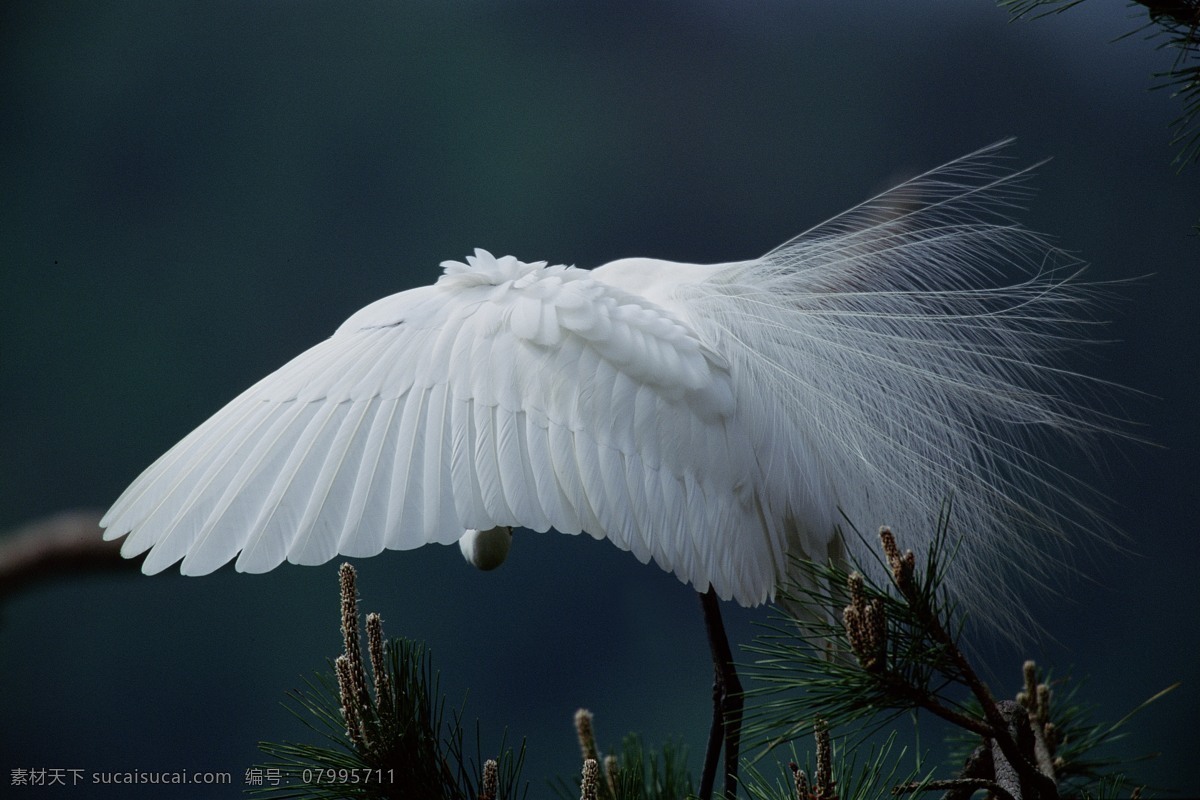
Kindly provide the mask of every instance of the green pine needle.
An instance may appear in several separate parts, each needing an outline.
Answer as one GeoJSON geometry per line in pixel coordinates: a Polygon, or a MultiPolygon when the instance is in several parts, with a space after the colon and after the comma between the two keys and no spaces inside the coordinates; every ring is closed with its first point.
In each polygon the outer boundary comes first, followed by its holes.
{"type": "Polygon", "coordinates": [[[844,728],[860,722],[863,741],[927,698],[938,698],[942,706],[958,714],[971,715],[968,707],[945,692],[964,679],[946,644],[932,635],[929,620],[934,620],[955,639],[961,629],[954,602],[941,591],[942,578],[955,553],[948,536],[948,513],[943,512],[934,541],[915,577],[914,594],[904,598],[894,586],[883,587],[865,577],[862,591],[867,600],[880,602],[887,624],[885,670],[864,670],[856,658],[839,610],[847,604],[846,584],[853,570],[836,564],[796,561],[795,578],[784,591],[783,606],[799,612],[776,615],[747,650],[760,656],[746,669],[756,687],[749,689],[746,736],[753,742],[770,745],[807,733],[816,718],[827,719],[831,727],[844,728]]]}
{"type": "MultiPolygon", "coordinates": [[[[1134,0],[1134,5],[1144,6],[1147,21],[1129,34],[1148,31],[1148,38],[1159,40],[1159,48],[1176,51],[1174,62],[1169,70],[1154,75],[1160,82],[1152,88],[1169,90],[1172,96],[1179,98],[1183,108],[1182,113],[1171,122],[1172,137],[1169,143],[1178,150],[1173,162],[1181,170],[1200,161],[1200,64],[1195,63],[1200,59],[1200,0],[1175,0],[1169,3],[1134,0]]],[[[1026,18],[1035,19],[1062,12],[1078,4],[1083,0],[999,0],[999,6],[1007,10],[1013,20],[1026,18]]]]}
{"type": "MultiPolygon", "coordinates": [[[[659,751],[645,745],[637,734],[631,733],[623,738],[619,752],[614,754],[616,758],[616,772],[611,791],[601,762],[601,790],[598,796],[612,800],[680,800],[695,796],[694,784],[686,766],[686,747],[670,742],[665,743],[659,751]]],[[[559,776],[551,785],[555,795],[563,800],[579,800],[581,779],[577,776],[567,779],[559,776]]]]}
{"type": "MultiPolygon", "coordinates": [[[[328,744],[260,742],[260,749],[277,760],[260,766],[264,786],[256,792],[273,800],[288,798],[362,798],[366,800],[422,797],[431,800],[474,800],[478,799],[484,758],[476,731],[476,755],[467,758],[460,712],[454,713],[448,723],[445,717],[445,699],[441,694],[429,654],[422,644],[398,638],[388,641],[386,665],[393,689],[388,707],[381,710],[374,697],[363,713],[368,746],[357,745],[347,736],[337,681],[326,673],[306,682],[308,689],[291,692],[289,710],[328,744]]],[[[500,746],[497,798],[524,798],[528,787],[519,788],[519,777],[524,757],[524,743],[515,754],[502,740],[500,746]]]]}
{"type": "MultiPolygon", "coordinates": [[[[835,743],[832,765],[835,791],[839,800],[875,800],[892,796],[891,788],[905,784],[923,785],[929,778],[920,778],[916,770],[902,771],[900,766],[907,756],[905,747],[894,753],[896,736],[894,731],[879,745],[870,747],[861,768],[857,766],[857,759],[864,750],[860,747],[847,747],[845,742],[835,743]]],[[[765,774],[755,765],[748,764],[744,768],[743,786],[752,800],[796,800],[794,772],[781,764],[779,776],[773,779],[765,774]]],[[[811,753],[802,758],[798,756],[794,741],[790,744],[791,764],[801,768],[810,780],[816,773],[811,753]]],[[[910,796],[921,797],[921,793],[917,792],[910,796]]]]}

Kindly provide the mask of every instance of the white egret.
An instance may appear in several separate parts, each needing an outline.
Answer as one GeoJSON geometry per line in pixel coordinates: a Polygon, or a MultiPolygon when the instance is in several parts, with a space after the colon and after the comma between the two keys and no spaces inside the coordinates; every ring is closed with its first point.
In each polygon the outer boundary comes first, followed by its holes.
{"type": "Polygon", "coordinates": [[[966,537],[952,577],[957,594],[981,612],[995,611],[1007,590],[993,578],[996,564],[1020,562],[1039,543],[1031,528],[1060,533],[1085,506],[1074,501],[1076,482],[1042,463],[1041,432],[1073,433],[1092,427],[1073,399],[1079,377],[1051,363],[1088,292],[1073,282],[1075,263],[1005,217],[1028,171],[1004,172],[1000,143],[917,177],[755,259],[709,266],[630,257],[589,270],[476,253],[464,262],[446,261],[437,283],[384,298],[355,313],[335,333],[238,396],[149,467],[104,516],[105,539],[128,535],[121,551],[153,574],[181,560],[184,575],[207,574],[235,558],[238,571],[265,572],[285,561],[301,564],[458,541],[469,561],[490,569],[507,556],[512,527],[590,534],[656,563],[707,596],[752,605],[772,600],[794,557],[824,560],[860,546],[835,534],[841,514],[861,525],[891,524],[915,550],[933,536],[933,518],[944,499],[953,496],[956,527],[966,537]]]}

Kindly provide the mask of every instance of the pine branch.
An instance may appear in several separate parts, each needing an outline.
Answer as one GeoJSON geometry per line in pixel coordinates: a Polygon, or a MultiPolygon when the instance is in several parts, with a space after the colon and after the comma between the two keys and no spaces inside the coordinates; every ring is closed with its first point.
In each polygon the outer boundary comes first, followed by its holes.
{"type": "MultiPolygon", "coordinates": [[[[954,602],[942,591],[942,577],[952,559],[947,544],[947,520],[945,515],[921,569],[911,551],[902,553],[889,529],[881,529],[882,560],[891,580],[882,586],[838,564],[797,564],[800,575],[784,597],[792,611],[766,636],[759,636],[751,650],[763,656],[750,671],[760,685],[751,692],[754,723],[748,731],[770,749],[797,737],[810,718],[827,718],[834,726],[854,729],[853,741],[859,743],[903,711],[925,710],[965,732],[970,751],[958,776],[892,784],[893,794],[916,794],[943,787],[946,800],[967,800],[980,788],[1016,800],[1056,800],[1062,791],[1075,792],[1108,778],[1093,770],[1087,773],[1091,782],[1075,782],[1093,748],[1115,737],[1107,736],[1121,725],[1089,728],[1072,721],[1072,704],[1052,701],[1051,687],[1031,660],[1023,665],[1024,687],[1015,700],[998,700],[974,668],[960,644],[954,602]],[[950,691],[970,693],[967,700],[952,701],[950,691]],[[828,610],[844,604],[840,621],[828,610]]],[[[812,793],[806,777],[795,775],[792,796],[810,800],[812,793]]]]}

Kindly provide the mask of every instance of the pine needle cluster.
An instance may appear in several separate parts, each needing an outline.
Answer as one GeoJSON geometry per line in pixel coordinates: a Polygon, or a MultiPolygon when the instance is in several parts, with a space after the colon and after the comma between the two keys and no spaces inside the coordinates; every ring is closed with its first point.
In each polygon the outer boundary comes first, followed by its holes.
{"type": "MultiPolygon", "coordinates": [[[[1034,731],[1045,744],[1045,749],[1038,757],[1051,759],[1062,797],[1125,797],[1141,787],[1126,774],[1133,765],[1153,758],[1153,754],[1134,756],[1119,754],[1117,745],[1127,739],[1127,723],[1139,712],[1177,687],[1178,683],[1169,686],[1141,703],[1114,723],[1095,720],[1096,706],[1082,699],[1083,683],[1067,677],[1058,678],[1049,672],[1043,673],[1034,661],[1026,661],[1023,667],[1024,687],[1016,694],[1016,702],[1029,712],[1034,731]]],[[[957,763],[967,763],[978,744],[977,738],[956,731],[948,737],[951,760],[957,763]]]]}
{"type": "Polygon", "coordinates": [[[784,604],[800,613],[781,616],[749,649],[761,656],[752,668],[749,736],[771,749],[791,744],[815,726],[817,773],[794,770],[788,787],[767,789],[758,772],[754,797],[775,800],[836,800],[941,791],[948,800],[966,800],[981,791],[1005,800],[1056,800],[1061,797],[1091,797],[1114,788],[1136,788],[1119,774],[1121,763],[1096,756],[1097,749],[1114,741],[1127,718],[1111,726],[1091,724],[1071,695],[1055,700],[1052,681],[1030,660],[1022,669],[1024,686],[1014,699],[997,699],[969,662],[962,644],[962,621],[954,603],[942,590],[942,579],[953,558],[945,515],[922,565],[911,551],[902,552],[889,528],[880,530],[882,558],[889,580],[883,585],[837,564],[799,563],[799,577],[790,587],[784,604]],[[842,749],[852,752],[901,714],[922,710],[948,723],[957,733],[956,769],[945,778],[933,773],[894,782],[897,769],[888,770],[876,753],[863,773],[831,783],[829,727],[850,730],[842,749]],[[828,610],[841,607],[840,617],[828,610]]]}
{"type": "Polygon", "coordinates": [[[774,779],[764,774],[756,764],[746,764],[744,786],[751,800],[878,800],[889,795],[891,787],[913,784],[916,772],[900,773],[900,765],[904,758],[904,750],[896,750],[894,732],[876,747],[838,750],[825,721],[818,719],[811,730],[813,751],[802,760],[797,751],[797,745],[804,737],[789,743],[791,757],[786,766],[774,779]],[[865,754],[861,766],[857,762],[865,754]]]}
{"type": "Polygon", "coordinates": [[[428,651],[421,644],[402,639],[384,640],[380,615],[367,615],[367,661],[363,659],[357,603],[356,575],[352,566],[343,563],[339,573],[344,652],[333,661],[334,676],[320,674],[306,682],[307,691],[292,692],[289,710],[328,745],[260,742],[260,749],[279,761],[260,766],[257,773],[263,777],[261,793],[272,798],[333,798],[453,800],[512,800],[526,796],[519,779],[525,745],[515,752],[502,741],[497,759],[483,759],[477,728],[474,759],[467,755],[461,710],[446,718],[445,703],[428,651]]]}
{"type": "Polygon", "coordinates": [[[619,750],[602,756],[598,748],[593,725],[593,713],[581,708],[575,714],[575,728],[580,747],[582,767],[580,776],[571,780],[559,778],[552,784],[556,794],[562,800],[679,800],[695,796],[694,784],[687,770],[685,748],[669,742],[659,750],[648,748],[635,733],[624,737],[619,750]]]}
{"type": "Polygon", "coordinates": [[[746,694],[754,702],[746,735],[769,741],[787,741],[806,734],[817,717],[828,721],[833,728],[845,728],[868,718],[874,721],[868,734],[913,708],[921,707],[957,725],[983,733],[982,723],[969,717],[968,709],[944,691],[949,685],[966,683],[964,665],[952,644],[961,632],[954,602],[940,592],[944,571],[954,554],[949,548],[945,517],[920,569],[912,552],[898,553],[890,531],[884,528],[882,540],[893,584],[881,587],[858,571],[835,563],[797,562],[796,580],[783,592],[783,605],[798,610],[779,617],[746,649],[760,656],[750,668],[755,687],[746,694]],[[843,607],[840,617],[829,611],[843,607]]]}
{"type": "MultiPolygon", "coordinates": [[[[1133,0],[1133,5],[1142,7],[1146,15],[1144,23],[1128,35],[1141,34],[1158,42],[1158,47],[1172,53],[1172,67],[1153,76],[1160,81],[1154,88],[1165,89],[1180,100],[1183,112],[1172,122],[1172,146],[1178,148],[1174,163],[1181,169],[1200,162],[1200,0],[1133,0]]],[[[1000,0],[1000,6],[1007,9],[1014,19],[1039,17],[1061,12],[1079,4],[1083,0],[1000,0]]]]}
{"type": "MultiPolygon", "coordinates": [[[[832,563],[797,562],[796,578],[783,593],[783,614],[748,649],[759,657],[751,667],[747,737],[767,746],[756,761],[742,761],[741,791],[754,800],[869,800],[941,792],[944,800],[967,800],[982,792],[1000,800],[1041,800],[1135,797],[1140,789],[1122,774],[1126,763],[1103,755],[1104,749],[1121,738],[1131,715],[1175,687],[1160,692],[1114,725],[1091,722],[1091,709],[1076,700],[1077,688],[1025,662],[1015,699],[997,699],[969,662],[962,644],[962,620],[954,601],[943,591],[943,577],[954,561],[946,512],[923,559],[902,549],[889,528],[880,529],[880,571],[832,563]],[[902,773],[905,751],[894,752],[895,729],[881,745],[868,745],[871,737],[899,715],[923,711],[951,725],[953,770],[917,766],[902,773]],[[764,775],[758,763],[788,748],[791,758],[775,778],[764,775]],[[799,757],[796,746],[812,736],[812,757],[799,757]],[[830,731],[847,731],[835,741],[830,731]]],[[[498,758],[484,758],[477,726],[474,757],[467,757],[461,710],[448,716],[428,652],[421,645],[402,639],[385,640],[379,615],[367,615],[364,658],[353,567],[344,564],[339,574],[343,651],[332,663],[333,675],[318,675],[292,696],[291,712],[326,741],[326,745],[260,743],[261,749],[278,760],[255,769],[264,779],[258,792],[272,798],[421,798],[425,800],[515,800],[528,794],[519,777],[525,751],[500,746],[498,758]]],[[[600,752],[592,713],[580,708],[574,719],[582,766],[575,778],[554,781],[550,786],[562,800],[682,800],[697,796],[682,747],[669,743],[656,752],[631,733],[613,753],[600,752]]]]}

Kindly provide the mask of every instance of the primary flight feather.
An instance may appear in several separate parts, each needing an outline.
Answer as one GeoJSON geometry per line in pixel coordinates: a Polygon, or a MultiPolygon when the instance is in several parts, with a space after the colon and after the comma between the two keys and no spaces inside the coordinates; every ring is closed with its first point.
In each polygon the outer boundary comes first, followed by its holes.
{"type": "Polygon", "coordinates": [[[754,260],[699,266],[637,257],[586,270],[476,252],[463,262],[446,261],[437,283],[384,298],[355,313],[330,337],[245,391],[149,467],[103,517],[107,539],[128,535],[121,552],[129,558],[149,551],[142,570],[153,574],[180,560],[184,574],[207,574],[233,559],[241,571],[264,572],[286,560],[300,564],[457,541],[492,567],[507,554],[509,527],[591,534],[658,565],[697,588],[750,606],[772,599],[794,556],[825,560],[860,544],[835,532],[844,518],[864,527],[889,523],[914,550],[932,538],[938,509],[948,497],[964,544],[955,570],[963,596],[986,603],[988,573],[997,562],[1018,563],[1039,540],[1032,532],[1062,533],[1087,512],[1076,481],[1042,461],[1046,436],[1093,428],[1075,402],[1081,378],[1054,365],[1054,353],[1069,343],[1088,291],[1073,282],[1075,263],[1005,217],[1026,175],[1002,170],[998,144],[917,177],[754,260]]]}

